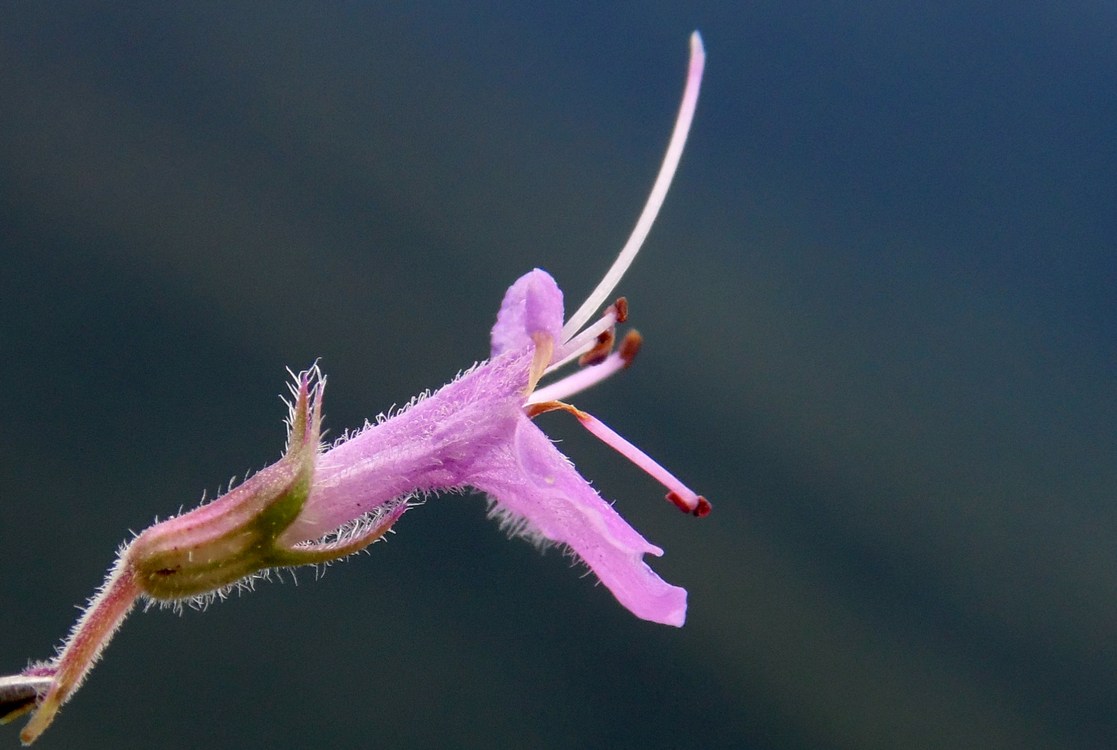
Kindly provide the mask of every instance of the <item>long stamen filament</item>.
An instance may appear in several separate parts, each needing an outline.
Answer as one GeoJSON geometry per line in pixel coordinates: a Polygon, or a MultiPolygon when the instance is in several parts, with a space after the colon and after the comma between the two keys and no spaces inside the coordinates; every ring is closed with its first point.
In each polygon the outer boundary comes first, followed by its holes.
{"type": "Polygon", "coordinates": [[[663,203],[680,160],[695,112],[705,60],[705,54],[700,34],[696,31],[690,36],[690,59],[686,84],[673,132],[659,172],[642,212],[631,234],[614,263],[594,290],[563,327],[561,339],[567,342],[588,321],[611,293],[635,258],[648,234],[663,203]]]}
{"type": "Polygon", "coordinates": [[[652,458],[593,416],[570,405],[557,401],[543,402],[529,405],[527,413],[531,417],[553,410],[562,410],[573,414],[586,429],[655,479],[668,489],[667,500],[683,511],[700,518],[708,515],[712,507],[706,498],[697,494],[652,458]]]}

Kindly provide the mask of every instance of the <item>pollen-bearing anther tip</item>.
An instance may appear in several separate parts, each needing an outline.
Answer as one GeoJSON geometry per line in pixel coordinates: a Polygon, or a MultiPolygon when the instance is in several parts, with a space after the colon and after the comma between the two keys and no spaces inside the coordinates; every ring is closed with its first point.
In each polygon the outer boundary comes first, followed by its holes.
{"type": "Polygon", "coordinates": [[[623,361],[626,368],[630,366],[642,346],[643,338],[636,330],[630,330],[623,340],[619,349],[619,355],[623,361]]]}
{"type": "Polygon", "coordinates": [[[665,495],[668,500],[683,512],[700,518],[708,515],[712,509],[711,503],[704,497],[699,495],[695,496],[694,500],[689,500],[676,491],[672,490],[665,495]]]}
{"type": "Polygon", "coordinates": [[[608,357],[611,352],[615,342],[615,334],[611,328],[599,334],[593,347],[579,358],[578,363],[582,367],[600,364],[608,357]]]}
{"type": "Polygon", "coordinates": [[[617,299],[612,306],[616,319],[617,324],[627,322],[629,310],[627,298],[622,296],[617,299]]]}

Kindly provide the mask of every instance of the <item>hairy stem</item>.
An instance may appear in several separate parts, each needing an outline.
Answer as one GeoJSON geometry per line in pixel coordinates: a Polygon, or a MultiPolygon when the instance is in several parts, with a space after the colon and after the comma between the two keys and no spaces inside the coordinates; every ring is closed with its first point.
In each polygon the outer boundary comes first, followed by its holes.
{"type": "Polygon", "coordinates": [[[56,661],[53,682],[21,734],[21,741],[26,745],[35,741],[50,724],[59,709],[80,685],[121,623],[131,610],[140,591],[126,551],[118,559],[102,587],[76,624],[56,661]]]}

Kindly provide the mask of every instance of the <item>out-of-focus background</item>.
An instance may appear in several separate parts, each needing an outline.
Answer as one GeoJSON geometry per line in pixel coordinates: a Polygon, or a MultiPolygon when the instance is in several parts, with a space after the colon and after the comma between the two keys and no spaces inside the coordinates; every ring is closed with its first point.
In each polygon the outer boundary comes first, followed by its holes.
{"type": "MultiPolygon", "coordinates": [[[[1113,747],[1117,737],[1117,13],[1112,2],[845,3],[455,4],[206,5],[8,4],[0,13],[0,338],[5,388],[0,418],[0,672],[50,654],[127,536],[281,454],[286,371],[319,359],[330,378],[326,423],[337,433],[446,380],[487,353],[487,332],[506,285],[534,265],[549,269],[575,303],[592,288],[627,235],[658,167],[682,89],[689,32],[702,29],[709,53],[705,89],[678,179],[640,260],[622,285],[647,344],[635,368],[577,400],[710,496],[715,512],[702,522],[677,513],[650,480],[557,414],[540,422],[636,527],[668,552],[652,566],[690,592],[689,620],[681,631],[638,621],[564,558],[503,537],[477,497],[443,497],[408,515],[370,555],[182,617],[159,611],[133,614],[84,688],[42,740],[41,748],[509,747],[680,748],[1113,747]]],[[[16,746],[16,727],[3,727],[0,744],[16,746]]]]}

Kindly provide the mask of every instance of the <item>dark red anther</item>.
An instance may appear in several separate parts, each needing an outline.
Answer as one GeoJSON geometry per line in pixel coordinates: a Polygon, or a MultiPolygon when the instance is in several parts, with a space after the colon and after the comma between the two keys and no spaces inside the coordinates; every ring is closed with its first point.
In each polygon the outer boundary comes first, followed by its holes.
{"type": "Polygon", "coordinates": [[[642,337],[636,330],[630,330],[626,335],[619,349],[619,355],[624,362],[626,368],[630,365],[642,346],[642,337]]]}
{"type": "Polygon", "coordinates": [[[615,340],[615,334],[611,328],[598,335],[596,342],[593,348],[588,351],[579,358],[579,366],[597,365],[606,359],[611,352],[613,348],[615,340]]]}
{"type": "Polygon", "coordinates": [[[622,323],[626,321],[628,317],[628,305],[627,298],[623,297],[619,297],[613,304],[613,309],[617,318],[616,323],[622,323]]]}
{"type": "Polygon", "coordinates": [[[673,504],[683,512],[700,518],[708,515],[713,508],[706,498],[702,496],[697,496],[697,505],[692,509],[685,499],[675,491],[669,491],[666,496],[667,500],[673,504]]]}
{"type": "Polygon", "coordinates": [[[689,514],[692,510],[684,499],[676,491],[671,491],[667,493],[666,498],[669,501],[682,511],[689,514]]]}

